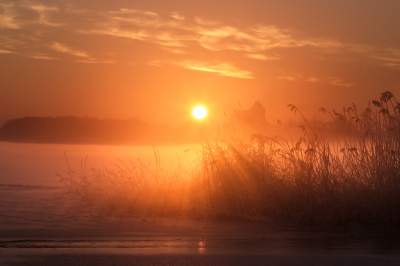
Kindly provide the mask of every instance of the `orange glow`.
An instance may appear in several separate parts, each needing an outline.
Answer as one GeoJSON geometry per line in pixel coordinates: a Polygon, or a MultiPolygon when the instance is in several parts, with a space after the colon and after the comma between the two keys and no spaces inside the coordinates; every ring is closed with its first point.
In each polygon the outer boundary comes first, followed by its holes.
{"type": "Polygon", "coordinates": [[[398,38],[377,38],[375,33],[379,31],[380,36],[398,36],[396,27],[387,26],[400,24],[400,17],[390,15],[395,1],[379,1],[379,7],[382,12],[372,12],[378,7],[369,0],[361,10],[349,1],[330,1],[330,8],[320,1],[313,1],[313,8],[321,21],[317,23],[310,17],[307,5],[290,4],[277,0],[265,1],[236,1],[233,6],[230,1],[171,1],[154,0],[150,1],[99,1],[92,0],[78,1],[4,1],[0,0],[0,123],[15,117],[48,116],[68,116],[124,119],[133,117],[150,124],[178,127],[190,120],[194,122],[189,104],[204,101],[211,110],[209,119],[213,122],[227,118],[236,108],[250,106],[257,100],[267,108],[269,121],[284,120],[293,116],[286,107],[291,102],[307,113],[313,112],[316,106],[324,106],[330,109],[345,102],[363,104],[379,92],[379,88],[399,89],[400,44],[398,38]],[[343,20],[343,10],[356,14],[358,19],[343,20]],[[45,73],[43,77],[38,78],[37,73],[45,73]],[[320,25],[326,25],[322,31],[320,25]]]}

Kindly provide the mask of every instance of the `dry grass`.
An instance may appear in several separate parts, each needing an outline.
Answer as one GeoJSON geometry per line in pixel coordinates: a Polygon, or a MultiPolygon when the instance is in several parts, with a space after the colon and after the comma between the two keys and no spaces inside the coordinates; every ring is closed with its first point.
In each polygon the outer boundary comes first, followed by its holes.
{"type": "MultiPolygon", "coordinates": [[[[303,117],[303,137],[297,142],[276,141],[257,134],[250,143],[208,143],[203,145],[203,155],[200,169],[193,178],[182,178],[178,176],[165,175],[159,172],[146,171],[136,165],[113,168],[112,171],[96,170],[84,175],[70,172],[67,179],[79,195],[88,202],[96,202],[95,206],[109,206],[113,211],[124,209],[125,213],[160,215],[177,215],[201,217],[220,217],[254,219],[267,219],[297,225],[344,226],[361,225],[387,227],[393,228],[400,224],[400,105],[391,92],[384,92],[379,99],[371,102],[371,106],[361,112],[353,105],[340,112],[322,110],[330,120],[331,124],[340,125],[347,133],[334,141],[328,138],[303,117]]],[[[291,111],[298,112],[296,106],[290,105],[291,111]]]]}

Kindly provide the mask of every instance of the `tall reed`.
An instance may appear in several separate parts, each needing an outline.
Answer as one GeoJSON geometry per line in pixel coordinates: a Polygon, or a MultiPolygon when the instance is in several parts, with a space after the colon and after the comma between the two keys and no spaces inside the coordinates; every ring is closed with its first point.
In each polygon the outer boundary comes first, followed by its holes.
{"type": "MultiPolygon", "coordinates": [[[[321,109],[328,120],[324,130],[312,123],[302,116],[302,137],[297,141],[288,141],[267,138],[261,134],[254,135],[251,141],[241,142],[220,142],[203,144],[201,163],[197,173],[190,178],[166,175],[161,172],[144,171],[140,166],[118,167],[110,171],[93,170],[90,174],[83,175],[69,172],[67,179],[72,187],[79,190],[78,194],[96,204],[102,200],[117,209],[130,210],[130,214],[173,215],[196,217],[269,220],[297,225],[344,226],[358,225],[377,226],[387,225],[392,227],[400,225],[400,104],[392,93],[388,91],[381,94],[380,98],[371,102],[367,108],[361,111],[354,105],[345,108],[340,112],[321,109]],[[331,138],[334,133],[339,137],[331,138]]],[[[294,112],[299,113],[298,107],[292,105],[288,107],[294,112]]]]}

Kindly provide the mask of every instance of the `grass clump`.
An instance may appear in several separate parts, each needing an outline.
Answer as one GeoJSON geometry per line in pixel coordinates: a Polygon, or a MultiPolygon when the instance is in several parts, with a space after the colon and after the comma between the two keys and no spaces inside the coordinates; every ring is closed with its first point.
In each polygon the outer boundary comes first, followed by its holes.
{"type": "MultiPolygon", "coordinates": [[[[342,112],[322,110],[327,119],[323,130],[303,117],[302,136],[298,141],[286,141],[267,138],[260,134],[253,136],[252,141],[207,143],[202,146],[202,158],[198,171],[190,178],[147,172],[124,168],[107,172],[97,170],[76,180],[74,185],[70,186],[80,190],[79,194],[97,203],[102,199],[109,204],[123,206],[132,213],[217,218],[272,220],[281,223],[297,225],[326,226],[388,226],[393,229],[400,224],[400,104],[392,93],[387,91],[377,100],[372,101],[366,109],[359,111],[355,105],[345,108],[342,112]],[[346,133],[331,137],[335,130],[346,133]]],[[[295,106],[289,105],[292,111],[299,113],[295,106]]],[[[69,175],[76,177],[76,172],[69,175]]]]}
{"type": "MultiPolygon", "coordinates": [[[[342,132],[348,132],[333,140],[304,118],[302,127],[303,135],[297,142],[276,141],[259,135],[255,136],[252,143],[208,146],[205,153],[204,169],[210,184],[210,200],[217,211],[226,215],[238,215],[268,218],[300,225],[342,226],[351,225],[400,225],[400,105],[391,92],[384,92],[379,99],[372,101],[370,106],[360,113],[354,105],[344,109],[341,113],[335,111],[325,112],[330,119],[329,123],[336,125],[340,123],[342,132]]],[[[292,111],[298,111],[295,106],[290,105],[292,111]]]]}

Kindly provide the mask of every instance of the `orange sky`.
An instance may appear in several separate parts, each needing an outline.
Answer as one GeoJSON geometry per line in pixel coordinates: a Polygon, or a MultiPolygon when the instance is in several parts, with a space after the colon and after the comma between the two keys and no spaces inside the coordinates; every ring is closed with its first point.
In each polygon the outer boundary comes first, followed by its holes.
{"type": "Polygon", "coordinates": [[[279,116],[290,102],[306,109],[365,101],[385,89],[400,92],[400,34],[398,30],[400,0],[306,0],[300,1],[278,0],[219,1],[211,0],[196,1],[132,0],[72,0],[66,1],[0,0],[0,118],[33,115],[77,115],[120,118],[138,117],[151,121],[170,123],[184,121],[189,114],[190,105],[199,102],[208,103],[214,112],[228,111],[235,107],[248,105],[258,99],[267,107],[269,116],[279,116]]]}

